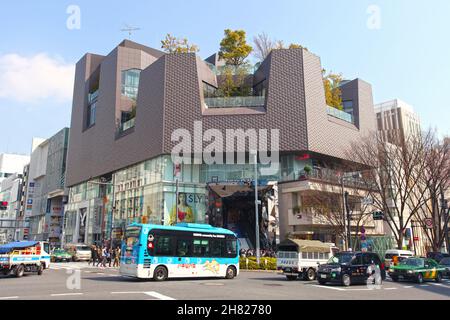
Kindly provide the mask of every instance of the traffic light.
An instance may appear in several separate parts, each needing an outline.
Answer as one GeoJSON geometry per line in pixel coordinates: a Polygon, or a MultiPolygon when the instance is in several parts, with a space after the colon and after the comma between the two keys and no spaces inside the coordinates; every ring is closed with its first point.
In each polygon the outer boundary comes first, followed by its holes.
{"type": "Polygon", "coordinates": [[[8,202],[4,201],[0,201],[0,210],[7,210],[8,204],[8,202]]]}

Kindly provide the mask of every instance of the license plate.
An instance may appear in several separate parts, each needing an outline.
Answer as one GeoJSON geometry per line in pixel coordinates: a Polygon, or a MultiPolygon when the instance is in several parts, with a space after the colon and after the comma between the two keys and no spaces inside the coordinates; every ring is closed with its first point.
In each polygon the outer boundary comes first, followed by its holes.
{"type": "Polygon", "coordinates": [[[325,274],[321,274],[321,278],[326,278],[328,276],[325,274]]]}
{"type": "Polygon", "coordinates": [[[291,268],[287,268],[286,267],[285,272],[291,272],[291,268]]]}

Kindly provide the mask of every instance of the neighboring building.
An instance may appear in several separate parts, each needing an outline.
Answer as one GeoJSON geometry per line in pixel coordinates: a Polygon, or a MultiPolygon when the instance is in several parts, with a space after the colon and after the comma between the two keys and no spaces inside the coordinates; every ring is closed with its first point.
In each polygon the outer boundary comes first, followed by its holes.
{"type": "MultiPolygon", "coordinates": [[[[126,225],[132,222],[146,222],[160,224],[170,224],[180,220],[211,224],[232,229],[252,247],[255,237],[254,164],[185,164],[175,170],[170,154],[177,143],[170,138],[176,129],[186,129],[185,136],[195,138],[194,127],[204,133],[209,129],[216,129],[226,137],[226,129],[263,130],[279,129],[280,168],[269,174],[259,171],[260,224],[261,245],[266,248],[273,240],[273,226],[279,222],[279,236],[281,240],[289,234],[334,242],[339,242],[325,225],[318,226],[306,216],[303,220],[293,217],[292,209],[300,203],[302,197],[325,188],[339,199],[342,193],[336,182],[345,167],[351,163],[346,154],[351,143],[376,128],[371,85],[359,79],[345,82],[341,87],[347,112],[326,106],[322,75],[322,69],[319,57],[303,49],[289,49],[273,50],[254,72],[245,77],[245,83],[250,89],[247,96],[225,98],[218,95],[217,87],[224,83],[217,57],[211,56],[206,63],[193,53],[181,54],[169,54],[126,40],[106,56],[87,54],[77,63],[68,156],[66,186],[70,188],[65,217],[65,241],[92,243],[111,238],[119,241],[126,225]],[[176,219],[176,185],[174,172],[180,172],[179,185],[181,211],[176,219]],[[307,166],[313,168],[312,175],[301,174],[307,166]]],[[[239,142],[239,151],[248,154],[252,149],[245,140],[239,142]]],[[[375,222],[367,227],[367,233],[380,234],[375,222]]],[[[195,140],[205,147],[206,141],[195,140]]],[[[197,156],[199,151],[195,149],[193,156],[197,156]]]]}
{"type": "Polygon", "coordinates": [[[28,176],[27,204],[28,204],[26,215],[30,222],[29,238],[33,240],[48,240],[52,246],[58,246],[61,244],[60,239],[62,231],[63,213],[63,209],[66,195],[64,187],[65,183],[66,161],[69,132],[69,128],[64,128],[56,134],[38,145],[32,152],[28,176]]]}
{"type": "Polygon", "coordinates": [[[18,231],[17,218],[20,208],[21,201],[22,181],[23,183],[22,174],[15,173],[10,175],[5,179],[1,182],[0,201],[8,203],[6,210],[0,210],[0,244],[18,239],[19,236],[18,231]]]}
{"type": "Polygon", "coordinates": [[[25,165],[29,163],[31,157],[26,155],[12,154],[0,154],[0,183],[8,177],[14,174],[14,173],[18,173],[22,174],[23,169],[25,165]]]}
{"type": "Polygon", "coordinates": [[[394,143],[393,137],[399,137],[403,138],[413,134],[419,134],[421,129],[420,122],[420,118],[410,105],[398,99],[392,100],[375,105],[375,110],[377,122],[377,128],[380,133],[381,131],[382,136],[387,142],[394,143]]]}

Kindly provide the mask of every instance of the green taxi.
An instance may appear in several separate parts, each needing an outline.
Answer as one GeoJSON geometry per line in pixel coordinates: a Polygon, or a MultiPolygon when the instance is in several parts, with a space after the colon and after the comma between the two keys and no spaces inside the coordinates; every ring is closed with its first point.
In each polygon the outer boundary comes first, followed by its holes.
{"type": "Polygon", "coordinates": [[[63,249],[62,249],[58,248],[60,249],[55,249],[51,254],[51,261],[54,262],[61,262],[65,261],[68,262],[72,260],[72,255],[63,249]]]}
{"type": "Polygon", "coordinates": [[[433,280],[439,283],[442,279],[443,273],[445,272],[445,268],[441,266],[435,261],[432,259],[416,257],[410,257],[400,262],[398,265],[390,267],[388,273],[392,280],[396,282],[399,280],[410,280],[414,281],[418,283],[422,283],[426,280],[433,280]]]}

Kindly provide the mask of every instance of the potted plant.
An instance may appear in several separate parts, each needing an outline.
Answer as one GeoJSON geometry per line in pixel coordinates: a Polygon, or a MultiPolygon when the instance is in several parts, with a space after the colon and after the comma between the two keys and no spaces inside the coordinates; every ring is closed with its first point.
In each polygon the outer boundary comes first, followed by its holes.
{"type": "Polygon", "coordinates": [[[304,168],[304,172],[308,175],[311,173],[312,169],[309,165],[306,165],[304,168]]]}

